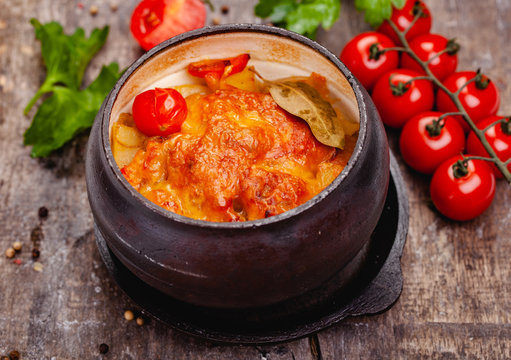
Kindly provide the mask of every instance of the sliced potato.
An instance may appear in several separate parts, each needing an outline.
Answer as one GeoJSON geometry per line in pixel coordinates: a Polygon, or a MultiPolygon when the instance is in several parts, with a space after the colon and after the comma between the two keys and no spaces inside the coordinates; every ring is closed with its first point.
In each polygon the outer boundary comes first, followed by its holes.
{"type": "Polygon", "coordinates": [[[115,124],[115,139],[122,145],[129,147],[141,147],[143,144],[146,138],[143,134],[139,132],[136,128],[120,124],[115,124]]]}
{"type": "Polygon", "coordinates": [[[211,93],[211,91],[207,86],[196,84],[193,84],[189,85],[183,85],[174,87],[175,91],[176,90],[185,98],[191,95],[196,94],[200,94],[202,95],[211,93]]]}
{"type": "Polygon", "coordinates": [[[255,92],[259,90],[259,86],[255,79],[255,75],[251,70],[245,69],[238,73],[229,76],[225,79],[225,83],[232,86],[242,90],[255,92]]]}
{"type": "Polygon", "coordinates": [[[114,158],[118,165],[121,169],[132,161],[135,155],[140,149],[135,147],[126,147],[119,143],[116,143],[112,150],[113,150],[113,154],[114,158]]]}

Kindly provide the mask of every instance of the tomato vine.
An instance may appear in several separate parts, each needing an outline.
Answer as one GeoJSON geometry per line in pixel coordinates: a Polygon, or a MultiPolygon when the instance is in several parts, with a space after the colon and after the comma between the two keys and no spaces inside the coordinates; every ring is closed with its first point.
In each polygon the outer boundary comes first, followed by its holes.
{"type": "Polygon", "coordinates": [[[391,21],[387,21],[397,35],[401,43],[401,47],[391,48],[380,50],[384,52],[391,51],[400,51],[406,53],[421,66],[426,74],[425,78],[420,76],[420,80],[426,78],[433,83],[450,98],[457,108],[458,112],[453,114],[461,115],[470,128],[475,134],[487,152],[489,156],[477,156],[471,155],[464,157],[464,160],[482,160],[494,163],[509,184],[511,184],[511,173],[507,167],[511,162],[511,158],[502,161],[497,155],[495,151],[486,138],[485,134],[488,129],[497,124],[509,124],[509,118],[503,117],[483,129],[479,129],[467,112],[459,97],[462,90],[471,83],[474,82],[479,86],[488,86],[489,80],[478,70],[475,76],[454,92],[448,89],[433,73],[428,66],[431,59],[424,61],[411,49],[409,42],[406,37],[407,33],[422,16],[422,10],[419,8],[415,15],[414,19],[406,29],[400,30],[396,24],[391,21]]]}

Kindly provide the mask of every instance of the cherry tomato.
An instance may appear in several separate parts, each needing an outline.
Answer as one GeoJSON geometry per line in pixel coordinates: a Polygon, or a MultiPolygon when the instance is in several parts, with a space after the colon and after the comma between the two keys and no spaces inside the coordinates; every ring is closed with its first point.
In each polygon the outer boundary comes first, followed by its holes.
{"type": "MultiPolygon", "coordinates": [[[[484,75],[480,75],[480,80],[471,83],[462,89],[459,95],[459,99],[468,114],[474,122],[476,122],[497,113],[500,103],[500,96],[497,88],[493,82],[484,75]]],[[[457,72],[452,74],[443,81],[444,86],[450,91],[455,92],[463,86],[468,81],[477,76],[477,73],[473,71],[457,72]]],[[[454,103],[444,91],[439,90],[436,97],[436,102],[438,111],[445,112],[457,112],[458,110],[454,103]]],[[[467,133],[470,127],[461,116],[455,116],[467,133]]]]}
{"type": "Polygon", "coordinates": [[[448,116],[439,121],[437,120],[443,113],[430,111],[418,114],[404,124],[400,137],[400,151],[406,163],[414,169],[422,173],[428,174],[432,174],[441,163],[457,154],[461,154],[465,147],[465,136],[462,128],[454,118],[448,116]]]}
{"type": "Polygon", "coordinates": [[[182,95],[174,89],[170,88],[155,88],[157,89],[148,90],[136,96],[132,108],[133,119],[137,128],[143,133],[148,136],[167,136],[180,130],[182,124],[185,120],[188,112],[186,102],[182,95]]]}
{"type": "MultiPolygon", "coordinates": [[[[485,136],[490,145],[495,151],[500,160],[505,161],[511,157],[511,123],[509,119],[507,122],[495,125],[491,127],[485,132],[485,136]]],[[[478,138],[472,130],[468,135],[467,144],[467,151],[475,155],[485,156],[485,157],[489,156],[487,152],[478,138]]],[[[503,118],[502,116],[493,115],[476,123],[476,126],[480,129],[484,129],[496,121],[503,118]]],[[[494,164],[490,164],[496,178],[503,178],[502,174],[494,164]]],[[[511,164],[509,164],[507,168],[511,172],[511,164]]]]}
{"type": "Polygon", "coordinates": [[[148,50],[162,42],[174,36],[187,31],[203,27],[206,19],[206,9],[204,3],[200,0],[142,0],[137,6],[132,14],[130,28],[133,36],[144,50],[148,50]]]}
{"type": "Polygon", "coordinates": [[[496,181],[492,171],[486,161],[480,160],[470,160],[466,161],[466,174],[456,176],[453,167],[458,161],[463,159],[461,155],[450,158],[442,163],[435,172],[430,183],[430,193],[433,203],[440,213],[452,219],[462,221],[473,219],[485,211],[490,205],[495,195],[496,181]]]}
{"type": "MultiPolygon", "coordinates": [[[[456,53],[459,49],[459,45],[453,41],[447,39],[441,35],[433,34],[426,34],[415,37],[409,44],[411,49],[421,60],[425,61],[432,59],[428,65],[429,68],[434,75],[441,81],[451,74],[455,72],[458,61],[456,53]],[[436,55],[447,48],[447,51],[438,56],[436,55]]],[[[403,53],[401,60],[401,67],[411,69],[423,74],[425,74],[425,72],[419,63],[413,59],[410,55],[403,53]]]]}
{"type": "Polygon", "coordinates": [[[189,64],[187,69],[189,74],[196,77],[205,78],[209,74],[213,74],[219,78],[226,72],[225,76],[226,75],[232,75],[236,73],[241,72],[246,66],[250,58],[250,54],[242,54],[232,58],[205,60],[189,64]]]}
{"type": "Polygon", "coordinates": [[[373,89],[372,98],[382,118],[382,121],[388,126],[398,128],[402,127],[406,121],[415,115],[432,109],[434,102],[434,96],[432,83],[427,80],[413,80],[409,82],[411,79],[422,75],[412,70],[406,69],[398,69],[386,73],[377,81],[373,89]]]}
{"type": "Polygon", "coordinates": [[[340,55],[340,59],[367,90],[371,90],[378,78],[386,72],[398,68],[399,55],[397,51],[389,51],[379,55],[378,50],[395,47],[395,44],[386,36],[380,33],[374,32],[365,32],[356,36],[346,44],[340,55]]]}
{"type": "Polygon", "coordinates": [[[408,41],[419,35],[426,34],[430,32],[432,21],[431,15],[429,10],[423,1],[407,0],[403,8],[399,9],[394,8],[390,19],[384,21],[380,27],[376,30],[386,35],[396,44],[401,45],[401,42],[395,32],[390,25],[388,21],[392,21],[401,32],[410,26],[414,19],[418,9],[422,9],[422,15],[410,29],[406,34],[406,38],[408,41]]]}

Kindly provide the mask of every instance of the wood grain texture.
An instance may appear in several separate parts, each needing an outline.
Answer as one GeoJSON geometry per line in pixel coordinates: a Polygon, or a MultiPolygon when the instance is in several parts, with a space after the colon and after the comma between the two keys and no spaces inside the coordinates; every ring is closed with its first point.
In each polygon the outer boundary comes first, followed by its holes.
{"type": "MultiPolygon", "coordinates": [[[[2,7],[0,14],[0,230],[0,248],[2,252],[17,239],[25,246],[17,258],[23,262],[18,266],[2,255],[0,261],[0,356],[16,348],[24,359],[302,359],[511,359],[511,240],[510,186],[500,181],[495,202],[485,214],[470,223],[456,223],[442,218],[428,205],[428,178],[410,171],[397,155],[408,189],[410,208],[410,229],[402,260],[404,275],[404,290],[398,302],[387,312],[374,316],[348,319],[317,334],[318,342],[303,339],[282,344],[265,346],[230,346],[214,344],[187,336],[149,319],[142,327],[122,319],[125,309],[139,310],[112,281],[102,263],[94,243],[92,218],[86,196],[84,174],[84,154],[87,132],[45,160],[32,159],[29,155],[30,149],[22,146],[23,134],[31,119],[22,115],[22,109],[44,79],[39,43],[35,39],[29,19],[36,16],[42,23],[57,19],[69,33],[78,25],[87,31],[106,24],[110,25],[110,35],[106,45],[94,59],[85,76],[85,81],[90,82],[97,74],[102,64],[116,61],[124,68],[143,53],[129,35],[128,19],[137,1],[117,1],[118,8],[115,12],[110,7],[114,0],[83,0],[83,9],[71,0],[0,0],[2,7]],[[31,234],[37,227],[42,234],[40,241],[42,272],[34,271],[30,251],[32,247],[31,234]],[[45,221],[37,217],[40,206],[48,207],[49,215],[45,221]],[[110,351],[102,357],[98,348],[101,343],[109,344],[110,351]],[[96,16],[89,15],[88,8],[96,4],[100,9],[96,16]]],[[[481,68],[496,82],[502,97],[501,114],[511,114],[510,62],[511,4],[508,0],[426,0],[434,16],[433,31],[459,40],[462,45],[459,70],[481,68]]],[[[318,40],[337,55],[351,36],[369,29],[350,1],[343,1],[341,18],[330,32],[319,31],[318,40]]],[[[257,21],[251,13],[256,0],[217,0],[215,13],[209,15],[208,21],[226,23],[257,21]],[[224,3],[230,6],[228,14],[221,14],[220,8],[224,3]]],[[[396,149],[397,132],[390,132],[391,146],[396,149]]]]}

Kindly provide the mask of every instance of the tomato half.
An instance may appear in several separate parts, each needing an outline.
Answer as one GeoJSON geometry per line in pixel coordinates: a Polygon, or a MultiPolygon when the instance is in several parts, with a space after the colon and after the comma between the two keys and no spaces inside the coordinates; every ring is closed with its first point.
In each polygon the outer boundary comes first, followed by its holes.
{"type": "Polygon", "coordinates": [[[385,73],[398,67],[399,55],[397,51],[391,51],[380,54],[371,53],[371,48],[375,45],[377,50],[395,47],[395,45],[386,35],[376,32],[365,32],[356,36],[346,44],[340,55],[340,59],[367,90],[371,90],[379,77],[385,73]]]}
{"type": "Polygon", "coordinates": [[[450,158],[463,152],[465,147],[465,137],[463,129],[456,120],[449,116],[444,118],[439,122],[436,120],[443,114],[439,112],[425,112],[417,115],[405,123],[400,136],[400,151],[406,163],[414,169],[422,173],[428,174],[432,174],[441,163],[450,158]]]}
{"type": "MultiPolygon", "coordinates": [[[[511,123],[507,122],[503,124],[498,124],[491,127],[485,132],[485,136],[491,147],[493,148],[500,160],[505,161],[511,158],[511,123]]],[[[468,134],[467,145],[467,151],[475,155],[488,156],[488,153],[474,132],[472,131],[468,134]]],[[[493,115],[476,123],[476,126],[480,129],[484,129],[496,121],[503,118],[502,116],[493,115]]],[[[502,174],[494,164],[490,164],[496,178],[503,178],[502,174]]],[[[507,168],[511,172],[511,164],[509,164],[507,168]]]]}
{"type": "MultiPolygon", "coordinates": [[[[432,59],[429,63],[428,66],[432,73],[441,81],[450,75],[455,72],[458,63],[458,59],[456,54],[459,49],[459,45],[438,34],[426,34],[415,37],[409,44],[411,49],[421,60],[426,61],[432,59]],[[448,51],[437,56],[438,53],[445,50],[447,47],[448,51]]],[[[411,69],[423,74],[426,74],[421,65],[406,53],[403,53],[401,60],[401,67],[411,69]]]]}
{"type": "Polygon", "coordinates": [[[413,80],[411,79],[422,75],[412,70],[406,69],[397,69],[384,74],[376,83],[373,89],[372,98],[381,116],[383,122],[388,126],[397,128],[401,128],[407,120],[422,112],[430,111],[433,107],[434,99],[433,84],[428,80],[413,80]]]}
{"type": "MultiPolygon", "coordinates": [[[[463,88],[459,95],[459,99],[468,114],[475,123],[485,118],[496,114],[500,105],[500,96],[497,88],[494,83],[484,75],[481,75],[481,81],[473,82],[463,88]]],[[[452,74],[443,81],[444,86],[451,92],[455,92],[463,86],[468,81],[477,76],[477,73],[473,71],[457,72],[452,74]]],[[[457,112],[458,110],[454,103],[444,91],[439,90],[436,97],[436,102],[438,111],[445,112],[457,112]]],[[[455,116],[467,133],[470,127],[461,116],[455,116]]]]}
{"type": "Polygon", "coordinates": [[[390,26],[389,21],[392,21],[400,31],[407,29],[412,23],[419,8],[422,10],[422,15],[407,33],[406,38],[408,41],[419,35],[426,34],[430,32],[432,22],[431,13],[423,1],[407,0],[403,8],[401,9],[394,8],[390,19],[384,21],[377,31],[386,35],[396,44],[401,45],[401,42],[392,27],[390,26]]]}
{"type": "Polygon", "coordinates": [[[182,124],[185,120],[188,112],[186,102],[182,95],[177,90],[170,88],[155,88],[157,89],[148,90],[136,96],[132,108],[132,114],[136,127],[143,133],[148,136],[167,136],[180,130],[182,124]]]}
{"type": "Polygon", "coordinates": [[[148,50],[162,42],[174,36],[187,31],[203,27],[206,19],[206,9],[204,3],[200,0],[142,0],[132,12],[130,28],[133,36],[144,50],[148,50]]]}
{"type": "Polygon", "coordinates": [[[496,186],[496,181],[492,171],[486,161],[480,160],[470,160],[466,162],[466,173],[464,176],[456,177],[453,167],[458,161],[463,159],[461,155],[450,158],[442,163],[435,172],[430,183],[430,193],[433,203],[440,213],[452,219],[462,221],[473,219],[483,213],[490,205],[494,198],[496,186]]]}

